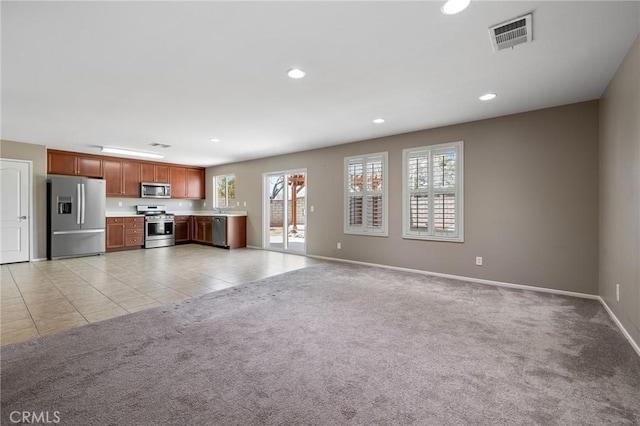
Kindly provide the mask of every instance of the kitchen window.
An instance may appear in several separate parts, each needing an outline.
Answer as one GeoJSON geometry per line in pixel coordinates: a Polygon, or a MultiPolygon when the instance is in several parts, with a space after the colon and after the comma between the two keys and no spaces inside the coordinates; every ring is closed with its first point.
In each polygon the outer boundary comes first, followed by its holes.
{"type": "Polygon", "coordinates": [[[223,208],[236,206],[235,193],[235,176],[231,174],[229,175],[220,175],[214,177],[214,208],[223,208]]]}
{"type": "Polygon", "coordinates": [[[403,150],[403,238],[459,242],[463,242],[463,141],[408,149],[403,150]]]}
{"type": "Polygon", "coordinates": [[[344,159],[345,186],[344,213],[344,232],[348,234],[355,234],[379,236],[388,236],[387,218],[388,204],[388,165],[388,152],[348,157],[344,159]]]}

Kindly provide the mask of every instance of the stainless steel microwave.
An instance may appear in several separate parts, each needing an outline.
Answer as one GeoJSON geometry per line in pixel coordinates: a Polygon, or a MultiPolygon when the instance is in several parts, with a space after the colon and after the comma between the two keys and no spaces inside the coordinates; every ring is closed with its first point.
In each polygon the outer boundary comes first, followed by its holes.
{"type": "Polygon", "coordinates": [[[163,183],[146,183],[142,182],[141,185],[141,198],[171,198],[171,185],[163,183]]]}

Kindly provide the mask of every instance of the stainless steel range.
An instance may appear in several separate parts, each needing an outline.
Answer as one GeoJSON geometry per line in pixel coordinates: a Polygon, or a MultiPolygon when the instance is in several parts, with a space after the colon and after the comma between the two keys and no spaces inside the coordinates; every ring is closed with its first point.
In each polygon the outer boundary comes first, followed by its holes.
{"type": "Polygon", "coordinates": [[[171,213],[166,213],[166,206],[162,205],[137,205],[137,214],[141,214],[145,215],[145,248],[151,248],[171,246],[175,245],[175,215],[171,213]]]}

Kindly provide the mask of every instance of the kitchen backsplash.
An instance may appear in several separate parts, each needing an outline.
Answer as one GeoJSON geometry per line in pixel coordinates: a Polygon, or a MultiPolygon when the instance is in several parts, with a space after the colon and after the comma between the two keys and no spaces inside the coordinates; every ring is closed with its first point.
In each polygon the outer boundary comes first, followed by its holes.
{"type": "Polygon", "coordinates": [[[175,213],[179,213],[196,212],[204,210],[211,210],[211,206],[204,206],[205,200],[189,200],[167,199],[154,199],[132,198],[120,198],[106,197],[106,211],[109,213],[120,212],[130,214],[136,212],[136,205],[165,205],[168,212],[175,213]]]}

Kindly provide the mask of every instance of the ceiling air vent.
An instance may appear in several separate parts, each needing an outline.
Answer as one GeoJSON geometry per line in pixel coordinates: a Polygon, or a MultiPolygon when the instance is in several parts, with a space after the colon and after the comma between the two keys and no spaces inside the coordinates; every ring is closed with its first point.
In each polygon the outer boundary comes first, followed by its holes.
{"type": "Polygon", "coordinates": [[[494,52],[508,48],[512,48],[517,45],[524,43],[531,42],[532,38],[532,14],[528,14],[508,21],[489,28],[489,32],[494,52]]]}
{"type": "Polygon", "coordinates": [[[171,145],[163,144],[154,142],[149,144],[149,145],[153,147],[167,148],[171,147],[171,145]]]}

